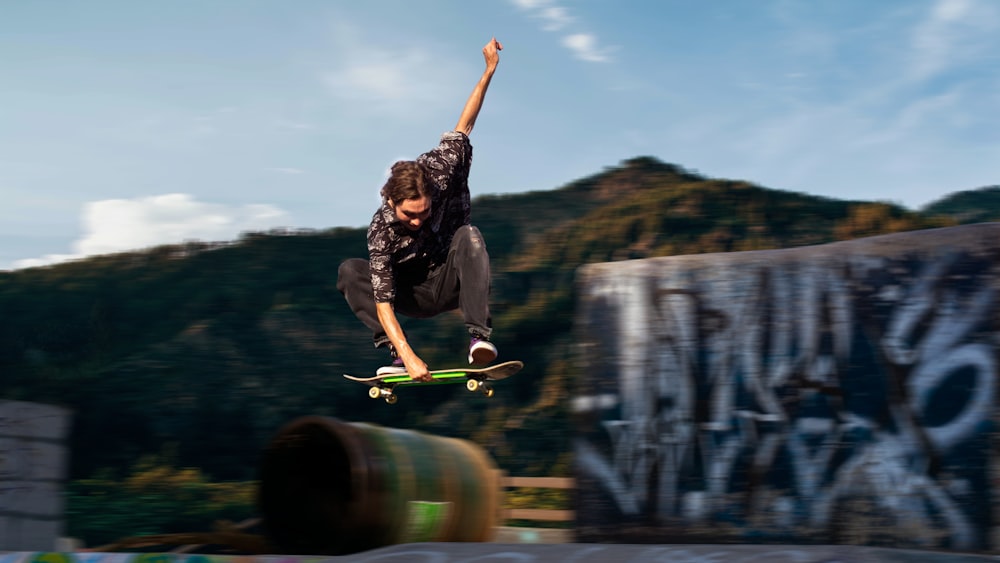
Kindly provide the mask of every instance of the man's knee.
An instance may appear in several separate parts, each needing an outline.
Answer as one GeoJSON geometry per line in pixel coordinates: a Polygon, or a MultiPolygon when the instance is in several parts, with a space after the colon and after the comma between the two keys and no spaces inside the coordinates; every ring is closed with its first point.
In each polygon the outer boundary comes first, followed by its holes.
{"type": "Polygon", "coordinates": [[[470,255],[482,254],[486,253],[485,243],[480,231],[477,227],[470,225],[464,225],[455,232],[455,245],[464,252],[470,255]]]}
{"type": "Polygon", "coordinates": [[[367,279],[371,275],[367,272],[368,264],[366,260],[358,258],[354,258],[343,261],[338,268],[337,288],[340,292],[344,293],[348,287],[354,286],[360,281],[367,279]]]}

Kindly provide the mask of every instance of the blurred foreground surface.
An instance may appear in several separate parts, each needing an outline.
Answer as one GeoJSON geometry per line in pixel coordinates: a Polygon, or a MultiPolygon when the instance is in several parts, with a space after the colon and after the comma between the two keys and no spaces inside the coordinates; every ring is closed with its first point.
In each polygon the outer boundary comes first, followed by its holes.
{"type": "Polygon", "coordinates": [[[733,545],[623,545],[589,544],[533,545],[470,543],[422,543],[399,545],[351,555],[326,557],[251,556],[183,555],[164,553],[129,554],[121,553],[13,553],[0,555],[0,563],[267,563],[382,562],[414,562],[455,563],[477,561],[492,561],[604,563],[609,561],[645,563],[651,561],[718,562],[818,563],[823,562],[910,562],[917,563],[998,561],[1000,557],[850,546],[733,545]]]}

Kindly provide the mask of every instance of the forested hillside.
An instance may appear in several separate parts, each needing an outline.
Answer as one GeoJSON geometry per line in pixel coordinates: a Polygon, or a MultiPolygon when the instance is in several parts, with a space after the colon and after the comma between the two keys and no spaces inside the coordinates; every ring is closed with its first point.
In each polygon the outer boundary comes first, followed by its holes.
{"type": "Polygon", "coordinates": [[[962,224],[993,221],[1000,220],[1000,186],[990,186],[974,190],[964,191],[949,195],[924,207],[922,211],[928,215],[943,216],[948,217],[962,224]]]}
{"type": "MultiPolygon", "coordinates": [[[[71,468],[72,480],[124,472],[144,456],[154,455],[179,467],[193,467],[212,480],[253,480],[259,451],[280,426],[301,415],[326,415],[468,438],[487,448],[503,469],[515,475],[558,475],[570,471],[567,401],[577,368],[573,361],[574,272],[581,264],[656,256],[791,247],[1000,217],[995,189],[964,192],[917,212],[887,203],[842,201],[768,189],[743,182],[705,178],[644,156],[551,191],[475,198],[472,221],[482,229],[493,262],[495,339],[503,360],[525,360],[523,374],[496,386],[497,396],[489,400],[455,385],[405,390],[395,406],[368,399],[366,389],[341,378],[342,373],[368,374],[385,361],[335,288],[337,266],[345,257],[366,256],[364,229],[337,228],[323,231],[251,233],[229,243],[186,243],[0,274],[0,398],[60,404],[74,411],[71,468]]],[[[461,364],[468,341],[458,313],[404,324],[413,344],[433,368],[461,364]]]]}

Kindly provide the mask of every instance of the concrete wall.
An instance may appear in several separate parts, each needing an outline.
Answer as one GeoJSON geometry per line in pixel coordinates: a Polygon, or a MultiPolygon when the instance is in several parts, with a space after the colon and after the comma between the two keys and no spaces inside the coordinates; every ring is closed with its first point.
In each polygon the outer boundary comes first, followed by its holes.
{"type": "Polygon", "coordinates": [[[68,452],[65,442],[69,428],[69,413],[64,409],[48,405],[13,401],[0,401],[0,550],[55,550],[57,539],[63,534],[64,512],[63,483],[66,477],[68,452]]]}
{"type": "Polygon", "coordinates": [[[657,258],[586,266],[579,271],[578,342],[584,377],[575,391],[579,541],[761,541],[851,543],[968,550],[993,548],[995,399],[1000,338],[997,321],[1000,280],[1000,222],[899,234],[796,249],[657,258]]]}

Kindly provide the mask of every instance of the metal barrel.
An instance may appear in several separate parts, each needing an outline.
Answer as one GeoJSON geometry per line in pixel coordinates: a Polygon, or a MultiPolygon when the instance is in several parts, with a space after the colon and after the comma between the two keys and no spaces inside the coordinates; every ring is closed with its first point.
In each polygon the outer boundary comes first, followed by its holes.
{"type": "Polygon", "coordinates": [[[490,541],[498,524],[502,492],[496,465],[483,449],[468,441],[361,423],[350,423],[327,417],[309,416],[294,420],[282,428],[262,452],[258,490],[258,503],[265,531],[277,548],[288,554],[342,555],[393,544],[425,541],[456,542],[490,541]]]}

